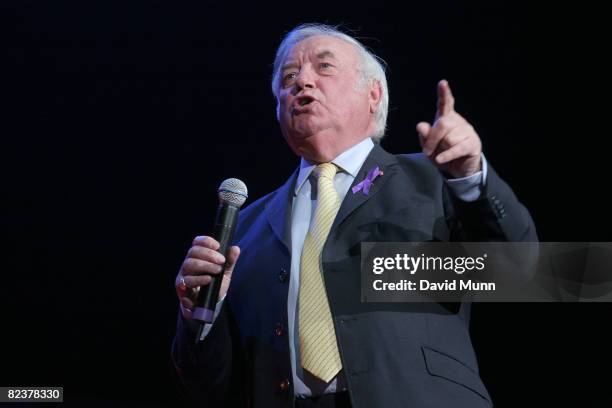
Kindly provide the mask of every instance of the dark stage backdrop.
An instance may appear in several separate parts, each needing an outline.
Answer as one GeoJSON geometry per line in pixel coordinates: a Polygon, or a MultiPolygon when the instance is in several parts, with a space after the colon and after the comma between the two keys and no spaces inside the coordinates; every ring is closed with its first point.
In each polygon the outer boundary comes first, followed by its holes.
{"type": "MultiPolygon", "coordinates": [[[[532,212],[542,241],[609,241],[605,179],[592,157],[599,145],[583,146],[592,134],[578,132],[565,95],[577,78],[562,70],[571,39],[563,35],[566,23],[557,23],[557,10],[536,11],[512,2],[462,2],[437,0],[400,5],[383,1],[315,4],[290,2],[275,4],[220,2],[104,1],[2,2],[1,28],[3,118],[0,153],[1,309],[0,385],[56,385],[65,387],[66,401],[106,401],[106,405],[181,406],[169,356],[178,305],[172,282],[194,235],[209,232],[216,206],[216,187],[225,177],[240,177],[249,186],[251,201],[279,187],[299,163],[278,132],[269,80],[274,52],[283,34],[300,22],[343,23],[387,62],[391,101],[388,134],[381,145],[394,154],[420,151],[414,127],[419,120],[431,120],[435,110],[435,84],[441,77],[449,80],[457,100],[456,107],[479,131],[487,158],[532,212]]],[[[498,406],[603,406],[610,401],[609,376],[599,373],[610,366],[610,304],[476,304],[471,327],[483,378],[498,406]]]]}

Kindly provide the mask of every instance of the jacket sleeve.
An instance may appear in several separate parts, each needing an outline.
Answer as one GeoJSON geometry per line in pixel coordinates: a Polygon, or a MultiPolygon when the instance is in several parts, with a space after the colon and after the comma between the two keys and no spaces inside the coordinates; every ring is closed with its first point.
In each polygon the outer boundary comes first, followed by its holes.
{"type": "Polygon", "coordinates": [[[232,319],[228,299],[226,299],[210,331],[201,343],[196,345],[195,341],[196,333],[196,327],[179,313],[177,321],[177,328],[171,352],[173,362],[182,387],[188,399],[202,407],[243,406],[245,392],[243,375],[244,371],[243,355],[235,324],[232,319]]]}
{"type": "Polygon", "coordinates": [[[486,182],[481,195],[477,200],[470,202],[464,202],[452,195],[445,186],[443,190],[447,222],[451,228],[451,241],[500,241],[523,242],[538,242],[535,225],[528,211],[519,201],[512,190],[497,174],[489,163],[486,182]]]}

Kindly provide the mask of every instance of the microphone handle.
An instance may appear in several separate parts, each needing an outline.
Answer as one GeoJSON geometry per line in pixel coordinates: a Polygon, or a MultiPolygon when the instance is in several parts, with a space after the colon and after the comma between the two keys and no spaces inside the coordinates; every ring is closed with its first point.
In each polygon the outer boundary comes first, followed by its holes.
{"type": "Polygon", "coordinates": [[[201,288],[196,302],[196,306],[192,315],[194,320],[201,322],[199,334],[206,323],[212,323],[222,281],[223,275],[227,266],[229,249],[232,241],[240,207],[226,203],[221,203],[218,208],[216,219],[213,231],[213,237],[219,242],[220,246],[218,252],[224,255],[226,259],[225,263],[220,274],[210,275],[212,279],[210,284],[201,288]]]}

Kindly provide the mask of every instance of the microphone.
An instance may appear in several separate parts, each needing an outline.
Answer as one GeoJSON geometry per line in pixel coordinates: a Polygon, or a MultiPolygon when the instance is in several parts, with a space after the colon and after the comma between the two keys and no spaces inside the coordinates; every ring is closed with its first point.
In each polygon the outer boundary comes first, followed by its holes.
{"type": "Polygon", "coordinates": [[[196,342],[203,340],[203,332],[206,324],[212,324],[224,272],[227,266],[227,261],[229,249],[231,244],[240,208],[244,203],[249,195],[245,183],[233,177],[222,182],[218,190],[219,205],[217,211],[215,223],[212,237],[216,239],[220,245],[218,252],[224,255],[226,259],[225,263],[220,274],[210,275],[212,279],[210,284],[204,287],[199,291],[192,315],[192,319],[199,323],[196,340],[196,342]]]}

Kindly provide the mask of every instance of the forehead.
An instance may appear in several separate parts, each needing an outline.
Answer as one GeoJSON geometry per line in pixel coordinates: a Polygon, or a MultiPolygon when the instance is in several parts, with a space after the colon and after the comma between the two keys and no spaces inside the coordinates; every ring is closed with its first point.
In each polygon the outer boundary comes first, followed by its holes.
{"type": "Polygon", "coordinates": [[[285,61],[289,61],[314,58],[326,56],[331,56],[326,52],[330,52],[335,59],[351,62],[356,61],[358,57],[358,53],[355,46],[339,38],[323,35],[310,37],[301,41],[294,45],[288,52],[285,61]]]}

